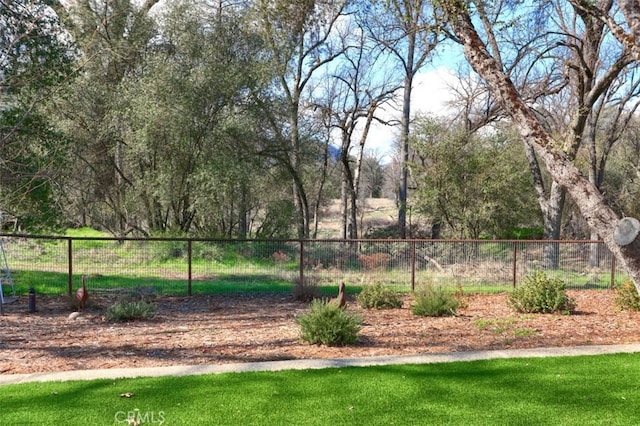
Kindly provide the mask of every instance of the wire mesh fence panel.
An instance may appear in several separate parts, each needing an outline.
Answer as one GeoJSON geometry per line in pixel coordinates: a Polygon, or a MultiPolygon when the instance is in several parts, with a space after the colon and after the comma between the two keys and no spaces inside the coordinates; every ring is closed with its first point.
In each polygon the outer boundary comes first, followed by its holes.
{"type": "Polygon", "coordinates": [[[406,241],[396,240],[376,240],[372,241],[365,241],[361,243],[359,251],[356,256],[358,266],[362,276],[362,282],[365,284],[369,283],[373,284],[378,283],[403,288],[411,288],[411,269],[413,244],[406,241]]]}
{"type": "Polygon", "coordinates": [[[322,285],[337,285],[342,282],[351,287],[358,287],[379,282],[388,285],[409,285],[408,263],[403,257],[405,245],[390,241],[343,240],[339,241],[325,240],[303,241],[303,279],[322,285]]]}
{"type": "Polygon", "coordinates": [[[504,241],[420,241],[416,252],[416,285],[431,285],[460,286],[469,288],[478,287],[507,287],[513,284],[513,243],[504,241]]]}
{"type": "Polygon", "coordinates": [[[68,288],[68,258],[68,244],[66,240],[30,237],[3,237],[3,244],[9,268],[15,285],[16,294],[27,294],[29,286],[37,286],[38,292],[57,294],[63,294],[68,288]]]}
{"type": "Polygon", "coordinates": [[[610,288],[618,276],[619,280],[623,275],[617,266],[614,258],[603,242],[579,241],[534,241],[536,242],[519,243],[517,253],[517,280],[521,281],[526,275],[539,270],[545,271],[550,276],[562,279],[568,288],[610,288]]]}
{"type": "Polygon", "coordinates": [[[192,242],[192,285],[193,293],[199,294],[238,291],[271,291],[290,287],[298,275],[299,251],[300,244],[295,241],[253,241],[200,240],[192,242]]]}
{"type": "MultiPolygon", "coordinates": [[[[188,275],[188,241],[176,240],[127,240],[122,242],[115,241],[114,244],[103,247],[99,265],[91,265],[90,256],[86,264],[82,262],[83,272],[87,271],[91,277],[92,286],[107,289],[122,287],[145,291],[153,290],[160,293],[181,295],[188,293],[187,281],[188,275]]],[[[74,248],[74,257],[80,257],[80,253],[74,248]]],[[[78,266],[74,266],[74,270],[80,273],[78,266]]]]}
{"type": "Polygon", "coordinates": [[[627,277],[603,242],[581,241],[514,241],[488,240],[460,241],[426,240],[270,240],[146,239],[84,238],[3,235],[3,244],[18,294],[26,294],[30,286],[42,293],[61,294],[80,286],[81,276],[85,276],[90,290],[108,292],[123,289],[149,289],[166,295],[209,294],[244,291],[289,291],[298,283],[308,283],[333,289],[342,281],[353,288],[378,283],[405,290],[427,285],[460,286],[469,291],[504,291],[523,281],[527,274],[540,270],[563,280],[569,288],[610,288],[613,282],[620,282],[627,277]]]}

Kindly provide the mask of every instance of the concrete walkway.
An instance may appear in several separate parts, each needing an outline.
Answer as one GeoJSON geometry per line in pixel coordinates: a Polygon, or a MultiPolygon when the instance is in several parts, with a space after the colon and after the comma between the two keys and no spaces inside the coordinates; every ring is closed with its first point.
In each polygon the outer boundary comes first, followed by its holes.
{"type": "Polygon", "coordinates": [[[311,359],[245,363],[137,368],[119,368],[95,370],[80,370],[46,373],[0,375],[0,385],[34,382],[80,380],[109,379],[144,377],[175,376],[240,372],[297,370],[407,364],[420,364],[512,358],[543,357],[574,356],[640,352],[640,344],[624,345],[585,346],[573,347],[524,349],[462,352],[439,354],[353,358],[321,359],[311,359]]]}

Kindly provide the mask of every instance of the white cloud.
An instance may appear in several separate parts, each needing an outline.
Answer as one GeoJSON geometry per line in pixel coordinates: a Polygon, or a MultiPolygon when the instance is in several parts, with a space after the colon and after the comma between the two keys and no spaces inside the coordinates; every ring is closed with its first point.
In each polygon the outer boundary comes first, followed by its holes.
{"type": "Polygon", "coordinates": [[[430,71],[418,74],[414,80],[414,88],[412,94],[412,108],[414,114],[419,112],[437,115],[448,115],[448,110],[447,103],[451,101],[453,97],[451,87],[456,85],[458,78],[448,67],[441,67],[430,71]]]}

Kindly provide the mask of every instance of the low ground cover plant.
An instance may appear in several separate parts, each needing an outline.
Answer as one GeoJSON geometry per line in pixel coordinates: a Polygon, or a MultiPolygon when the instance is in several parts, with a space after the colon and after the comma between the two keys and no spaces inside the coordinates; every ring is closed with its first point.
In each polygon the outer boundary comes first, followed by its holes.
{"type": "Polygon", "coordinates": [[[105,320],[109,322],[123,322],[139,320],[147,320],[153,318],[155,315],[158,307],[153,303],[144,299],[129,297],[116,302],[113,305],[109,306],[105,314],[105,320]]]}
{"type": "Polygon", "coordinates": [[[400,294],[392,289],[383,285],[382,283],[374,283],[376,284],[364,286],[363,290],[356,297],[357,301],[363,308],[372,309],[387,309],[400,308],[403,302],[400,294]]]}
{"type": "Polygon", "coordinates": [[[357,341],[358,335],[362,325],[362,318],[333,303],[316,299],[311,302],[310,309],[296,318],[296,323],[301,327],[301,338],[305,341],[312,344],[321,344],[329,346],[341,346],[353,344],[357,341]]]}
{"type": "Polygon", "coordinates": [[[567,295],[564,281],[558,278],[552,278],[548,276],[542,271],[537,271],[525,277],[523,282],[509,295],[509,304],[517,311],[523,313],[562,313],[569,314],[575,306],[575,301],[567,295]]]}
{"type": "Polygon", "coordinates": [[[427,286],[415,293],[414,303],[411,309],[414,315],[434,317],[455,315],[459,306],[459,300],[453,292],[442,287],[427,286]]]}

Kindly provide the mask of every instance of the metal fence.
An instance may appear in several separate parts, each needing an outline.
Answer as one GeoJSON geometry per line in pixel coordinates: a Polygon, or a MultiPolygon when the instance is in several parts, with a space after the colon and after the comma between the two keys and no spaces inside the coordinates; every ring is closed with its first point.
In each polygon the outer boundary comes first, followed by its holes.
{"type": "Polygon", "coordinates": [[[78,287],[82,275],[87,276],[92,287],[106,291],[122,288],[152,288],[160,293],[177,295],[206,294],[229,291],[268,291],[302,282],[333,286],[342,281],[356,287],[378,282],[413,290],[425,285],[461,286],[466,290],[507,290],[515,286],[530,272],[542,270],[565,281],[568,288],[609,288],[626,277],[616,264],[615,259],[601,241],[450,240],[216,240],[204,239],[59,237],[0,234],[17,294],[26,294],[30,286],[45,294],[62,294],[78,287]]]}

